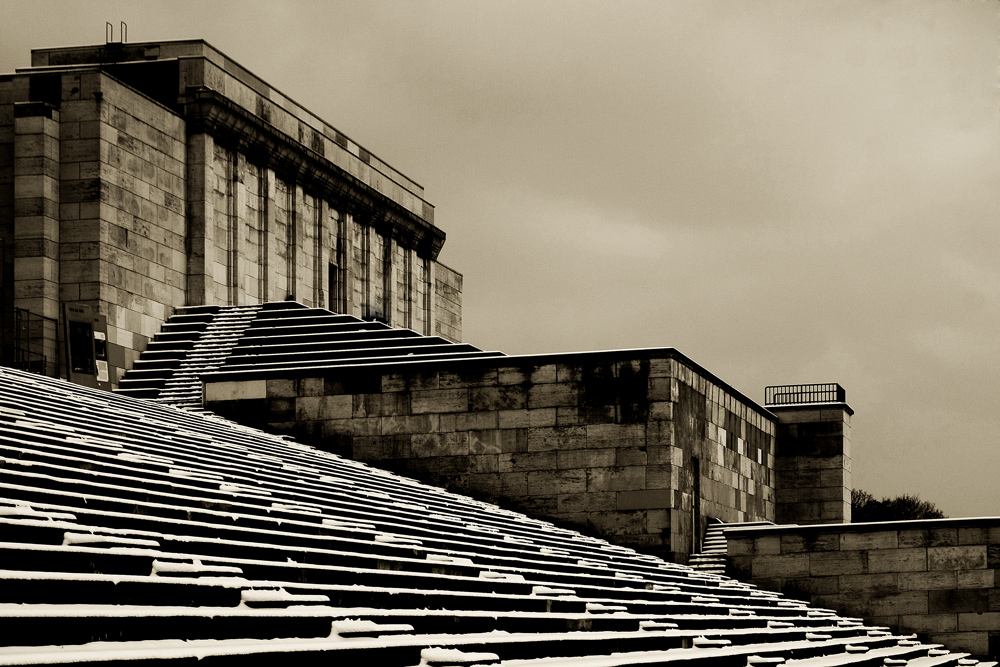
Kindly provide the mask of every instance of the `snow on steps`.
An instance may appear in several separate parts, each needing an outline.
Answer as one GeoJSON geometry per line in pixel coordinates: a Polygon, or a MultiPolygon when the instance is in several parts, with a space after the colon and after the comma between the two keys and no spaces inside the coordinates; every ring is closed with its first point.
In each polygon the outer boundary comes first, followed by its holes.
{"type": "Polygon", "coordinates": [[[910,665],[957,664],[964,654],[935,654],[940,650],[722,577],[669,563],[583,535],[216,418],[3,369],[0,374],[0,534],[0,664],[106,663],[146,659],[230,662],[293,660],[298,664],[372,664],[398,666],[462,664],[618,666],[663,663],[743,666],[758,659],[795,658],[795,664],[881,664],[886,659],[910,659],[910,665]]]}

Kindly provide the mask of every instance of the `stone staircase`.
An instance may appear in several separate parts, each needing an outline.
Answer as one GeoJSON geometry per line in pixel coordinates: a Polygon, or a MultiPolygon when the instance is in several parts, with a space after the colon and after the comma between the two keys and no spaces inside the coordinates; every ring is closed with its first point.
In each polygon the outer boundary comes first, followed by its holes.
{"type": "Polygon", "coordinates": [[[140,400],[9,369],[0,370],[0,665],[47,664],[123,665],[140,660],[206,665],[374,665],[403,667],[483,664],[501,667],[633,667],[676,664],[697,667],[888,665],[919,667],[994,665],[874,626],[721,576],[679,565],[249,428],[158,401],[140,400]]]}
{"type": "Polygon", "coordinates": [[[726,525],[720,521],[713,519],[707,527],[701,552],[690,555],[688,565],[697,571],[709,574],[726,575],[727,551],[724,529],[726,525]]]}
{"type": "Polygon", "coordinates": [[[261,306],[230,307],[206,306],[183,307],[165,323],[135,366],[134,370],[121,380],[119,392],[138,398],[147,398],[189,409],[201,410],[201,375],[221,367],[261,309],[261,306]]]}
{"type": "Polygon", "coordinates": [[[426,336],[412,331],[287,301],[250,306],[198,306],[182,308],[165,323],[130,371],[120,381],[118,392],[136,398],[146,398],[191,410],[201,410],[201,382],[204,375],[220,371],[237,372],[279,368],[284,369],[324,368],[346,365],[389,363],[418,358],[425,360],[502,356],[501,352],[485,351],[466,343],[454,343],[438,336],[426,336]]]}
{"type": "Polygon", "coordinates": [[[705,574],[725,575],[727,568],[727,541],[725,537],[725,527],[732,525],[746,526],[759,525],[772,525],[771,522],[747,522],[736,524],[727,524],[717,519],[712,519],[707,527],[701,551],[690,556],[688,566],[705,574]]]}

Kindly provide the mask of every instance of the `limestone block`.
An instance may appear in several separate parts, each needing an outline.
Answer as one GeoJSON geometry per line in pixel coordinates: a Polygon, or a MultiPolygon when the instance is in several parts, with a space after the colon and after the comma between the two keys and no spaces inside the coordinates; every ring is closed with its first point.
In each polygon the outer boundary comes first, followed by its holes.
{"type": "Polygon", "coordinates": [[[345,419],[352,417],[352,397],[348,395],[334,396],[300,397],[296,398],[296,420],[315,420],[345,419]]]}
{"type": "Polygon", "coordinates": [[[310,378],[299,378],[297,381],[297,396],[321,396],[325,394],[340,393],[346,392],[336,392],[328,391],[323,378],[319,377],[310,378]]]}
{"type": "Polygon", "coordinates": [[[997,632],[1000,628],[1000,612],[985,612],[981,613],[958,613],[958,630],[963,632],[978,631],[982,631],[997,632]]]}
{"type": "Polygon", "coordinates": [[[958,545],[980,545],[988,543],[988,537],[989,529],[985,527],[960,527],[958,530],[958,545]]]}
{"type": "Polygon", "coordinates": [[[827,577],[807,577],[784,579],[783,592],[790,597],[811,601],[811,595],[835,595],[842,591],[839,586],[839,578],[835,576],[827,577]]]}
{"type": "Polygon", "coordinates": [[[520,472],[544,470],[552,471],[557,469],[557,458],[555,452],[526,452],[522,453],[499,454],[498,463],[500,473],[511,472],[520,472]]]}
{"type": "Polygon", "coordinates": [[[582,380],[584,372],[582,363],[561,363],[556,365],[556,382],[560,383],[573,382],[578,382],[582,380]]]}
{"type": "Polygon", "coordinates": [[[580,400],[580,389],[578,383],[552,383],[547,384],[532,385],[527,388],[527,405],[529,409],[576,406],[580,400]]]}
{"type": "Polygon", "coordinates": [[[575,469],[567,470],[538,470],[527,473],[528,495],[547,495],[581,493],[587,491],[587,478],[584,470],[575,469]]]}
{"type": "Polygon", "coordinates": [[[809,553],[810,571],[810,576],[824,576],[861,574],[867,572],[867,554],[862,551],[841,551],[835,552],[809,553]]]}
{"type": "Polygon", "coordinates": [[[409,434],[421,434],[432,433],[440,430],[439,425],[440,424],[438,415],[392,415],[380,417],[367,418],[381,424],[381,432],[386,435],[409,434]]]}
{"type": "Polygon", "coordinates": [[[576,493],[559,495],[557,499],[557,508],[560,513],[570,513],[604,511],[615,510],[617,501],[615,492],[605,492],[603,493],[576,493]]]}
{"type": "Polygon", "coordinates": [[[624,447],[640,447],[646,445],[646,429],[645,424],[588,424],[587,429],[587,446],[591,448],[624,447]]]}
{"type": "Polygon", "coordinates": [[[880,574],[868,574],[846,575],[838,577],[839,583],[839,589],[841,593],[850,593],[868,596],[883,596],[899,592],[897,573],[882,573],[880,574]]]}
{"type": "Polygon", "coordinates": [[[880,596],[873,596],[871,600],[871,614],[876,615],[928,614],[928,591],[908,591],[880,596]]]}
{"type": "Polygon", "coordinates": [[[958,615],[954,614],[918,614],[916,615],[901,615],[899,618],[899,628],[903,631],[923,633],[940,632],[954,632],[958,630],[958,615]]]}
{"type": "Polygon", "coordinates": [[[497,387],[474,387],[469,390],[469,409],[475,411],[523,409],[527,408],[527,391],[524,386],[517,385],[497,387]]]}
{"type": "Polygon", "coordinates": [[[928,570],[962,570],[985,569],[987,565],[987,545],[969,545],[967,546],[953,546],[931,547],[927,548],[928,570]]]}
{"type": "Polygon", "coordinates": [[[615,491],[638,490],[645,488],[645,468],[641,466],[629,466],[625,467],[591,468],[586,469],[586,491],[615,491]]]}
{"type": "Polygon", "coordinates": [[[410,396],[408,392],[389,392],[381,394],[381,416],[404,415],[410,414],[410,396]]]}
{"type": "Polygon", "coordinates": [[[981,588],[988,589],[993,588],[997,585],[996,578],[996,570],[989,569],[983,570],[959,570],[956,574],[958,588],[981,588]]]}
{"type": "Polygon", "coordinates": [[[421,390],[412,392],[411,403],[412,414],[445,413],[465,412],[469,410],[469,390],[464,388],[457,389],[421,390]]]}
{"type": "Polygon", "coordinates": [[[988,591],[981,589],[963,589],[961,590],[934,590],[928,592],[929,613],[980,613],[988,611],[988,591]]]}
{"type": "Polygon", "coordinates": [[[933,528],[928,531],[929,542],[928,546],[934,547],[943,546],[953,546],[958,545],[958,528],[933,528]]]}
{"type": "Polygon", "coordinates": [[[670,511],[665,509],[650,509],[646,512],[647,522],[646,530],[649,534],[665,534],[669,535],[671,528],[671,522],[670,511]]]}
{"type": "Polygon", "coordinates": [[[556,412],[555,408],[541,408],[543,409],[523,410],[501,410],[498,412],[499,428],[503,429],[512,428],[526,428],[531,427],[556,426],[556,412]]]}
{"type": "Polygon", "coordinates": [[[617,493],[617,510],[658,509],[670,508],[672,501],[672,493],[668,490],[637,490],[633,491],[621,491],[617,493]]]}
{"type": "Polygon", "coordinates": [[[810,576],[809,556],[805,554],[791,554],[789,555],[754,555],[752,563],[752,578],[755,580],[759,578],[775,577],[788,578],[810,576]]]}
{"type": "Polygon", "coordinates": [[[616,450],[612,449],[595,450],[583,449],[578,450],[560,451],[556,452],[557,458],[557,464],[558,468],[609,468],[615,466],[616,450]]]}
{"type": "Polygon", "coordinates": [[[924,530],[900,530],[898,533],[897,543],[899,548],[921,547],[925,547],[929,546],[929,539],[928,532],[925,528],[924,530]]]}
{"type": "Polygon", "coordinates": [[[221,401],[260,399],[266,398],[266,380],[249,380],[247,381],[235,381],[206,383],[204,387],[206,403],[221,401]]]}
{"type": "Polygon", "coordinates": [[[506,453],[527,452],[527,429],[502,429],[498,431],[500,438],[500,447],[502,453],[506,453]]]}
{"type": "Polygon", "coordinates": [[[932,571],[928,572],[903,572],[898,575],[898,584],[900,590],[927,590],[954,589],[957,585],[957,573],[953,571],[932,571]]]}
{"type": "Polygon", "coordinates": [[[322,422],[322,437],[338,440],[338,436],[351,435],[363,436],[368,435],[379,435],[381,432],[381,420],[378,418],[371,418],[361,419],[351,418],[353,419],[327,420],[322,422]]]}
{"type": "Polygon", "coordinates": [[[577,450],[581,450],[586,447],[587,427],[577,426],[548,426],[528,428],[527,434],[528,440],[528,451],[577,450]]]}
{"type": "Polygon", "coordinates": [[[402,392],[408,389],[407,377],[400,373],[388,373],[383,375],[381,381],[381,388],[383,392],[402,392]]]}
{"type": "Polygon", "coordinates": [[[664,402],[668,403],[672,400],[671,395],[671,379],[668,377],[650,377],[648,380],[648,386],[647,397],[650,402],[664,402]]]}
{"type": "Polygon", "coordinates": [[[867,618],[871,618],[874,613],[872,606],[872,600],[867,596],[862,596],[852,593],[849,594],[841,593],[836,595],[814,595],[812,601],[813,605],[821,607],[835,609],[842,615],[849,615],[867,618]]]}
{"type": "MultiPolygon", "coordinates": [[[[451,433],[420,433],[411,435],[411,452],[414,457],[469,456],[469,441],[467,432],[453,432],[451,433]]],[[[494,470],[479,470],[475,472],[497,472],[498,468],[494,470]]]]}
{"type": "Polygon", "coordinates": [[[502,494],[501,485],[501,475],[487,473],[483,474],[473,473],[469,475],[469,484],[473,495],[481,495],[490,498],[497,498],[502,494]]]}
{"type": "MultiPolygon", "coordinates": [[[[616,450],[616,465],[621,466],[643,466],[647,464],[647,453],[645,448],[632,447],[634,448],[622,448],[616,450]]],[[[583,428],[581,430],[585,438],[587,429],[583,428]]]]}
{"type": "Polygon", "coordinates": [[[470,456],[470,462],[469,471],[472,473],[498,473],[498,455],[476,455],[470,456]]]}
{"type": "Polygon", "coordinates": [[[440,371],[439,376],[439,385],[440,389],[494,386],[498,385],[498,373],[496,368],[489,368],[485,369],[477,369],[464,372],[460,371],[440,371]]]}
{"type": "Polygon", "coordinates": [[[488,411],[484,412],[462,412],[451,414],[440,414],[440,427],[442,431],[455,430],[461,431],[474,430],[496,429],[498,426],[498,413],[494,411],[488,411]]]}
{"type": "Polygon", "coordinates": [[[892,550],[875,550],[868,553],[868,572],[873,573],[927,571],[927,549],[919,548],[894,549],[892,550]]]}
{"type": "Polygon", "coordinates": [[[679,469],[669,465],[645,465],[646,475],[646,489],[672,489],[677,487],[679,469]]]}
{"type": "Polygon", "coordinates": [[[589,512],[587,519],[589,526],[600,534],[611,535],[631,535],[642,534],[646,532],[645,512],[641,511],[632,511],[628,512],[618,511],[589,512]]]}
{"type": "Polygon", "coordinates": [[[501,492],[508,498],[515,498],[522,497],[527,495],[527,472],[501,472],[500,476],[501,482],[501,492]]]}
{"type": "Polygon", "coordinates": [[[477,455],[498,454],[504,451],[501,442],[501,431],[494,429],[488,429],[486,430],[473,430],[469,431],[469,442],[470,454],[477,455]]]}
{"type": "Polygon", "coordinates": [[[730,558],[737,557],[750,557],[754,552],[754,540],[751,538],[737,538],[727,532],[727,553],[730,558]]]}
{"type": "Polygon", "coordinates": [[[753,538],[753,553],[756,555],[776,555],[781,553],[781,540],[779,535],[767,535],[753,538]]]}
{"type": "Polygon", "coordinates": [[[840,550],[846,550],[881,549],[893,549],[897,548],[897,531],[879,531],[877,532],[846,532],[840,535],[840,550]]]}

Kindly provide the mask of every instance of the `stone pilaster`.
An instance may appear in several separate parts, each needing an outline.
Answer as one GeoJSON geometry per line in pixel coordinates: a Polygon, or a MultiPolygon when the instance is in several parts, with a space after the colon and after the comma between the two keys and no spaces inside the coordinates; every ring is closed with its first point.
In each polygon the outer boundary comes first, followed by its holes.
{"type": "Polygon", "coordinates": [[[14,271],[16,278],[14,293],[14,306],[46,319],[32,324],[29,334],[31,349],[42,353],[46,357],[48,370],[54,372],[58,367],[58,339],[57,324],[60,307],[59,282],[59,202],[60,194],[59,171],[60,140],[59,111],[51,105],[43,102],[24,102],[14,104],[14,271]]]}
{"type": "Polygon", "coordinates": [[[208,133],[196,133],[189,136],[187,150],[187,208],[188,216],[187,253],[187,305],[202,305],[214,303],[214,276],[212,270],[212,262],[215,245],[214,236],[214,208],[210,183],[208,177],[214,157],[214,139],[208,133]]]}

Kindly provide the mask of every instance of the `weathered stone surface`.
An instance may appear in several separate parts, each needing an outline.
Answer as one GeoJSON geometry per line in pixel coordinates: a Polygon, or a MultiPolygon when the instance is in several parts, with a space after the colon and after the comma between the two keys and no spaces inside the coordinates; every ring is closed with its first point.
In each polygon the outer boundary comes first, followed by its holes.
{"type": "Polygon", "coordinates": [[[969,545],[962,546],[931,547],[927,549],[929,570],[969,570],[986,568],[987,562],[987,545],[969,545]]]}

